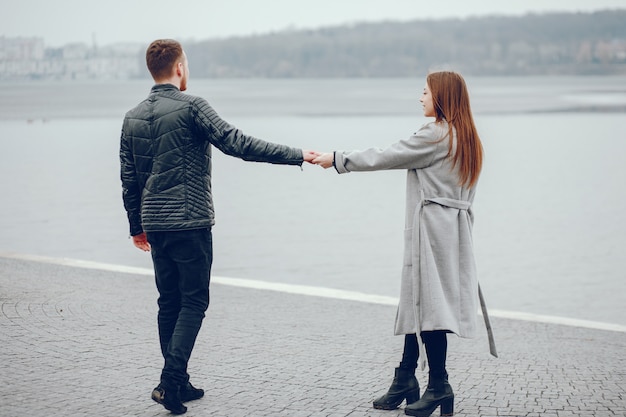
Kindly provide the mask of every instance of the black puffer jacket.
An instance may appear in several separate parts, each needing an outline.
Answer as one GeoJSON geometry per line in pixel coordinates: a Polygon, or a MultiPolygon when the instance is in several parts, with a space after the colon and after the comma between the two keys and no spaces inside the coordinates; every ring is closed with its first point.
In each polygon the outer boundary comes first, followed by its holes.
{"type": "Polygon", "coordinates": [[[211,145],[230,155],[249,161],[266,162],[278,164],[299,165],[303,163],[302,150],[266,142],[246,135],[220,118],[206,100],[182,93],[173,84],[154,85],[148,98],[126,114],[122,127],[120,151],[121,173],[124,205],[128,215],[131,235],[154,231],[182,230],[209,227],[215,223],[211,189],[211,145]]]}

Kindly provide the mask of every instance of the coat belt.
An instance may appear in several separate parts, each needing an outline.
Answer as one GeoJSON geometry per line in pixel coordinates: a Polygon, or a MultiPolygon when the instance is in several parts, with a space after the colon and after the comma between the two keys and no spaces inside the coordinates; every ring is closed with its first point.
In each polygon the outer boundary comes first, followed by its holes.
{"type": "Polygon", "coordinates": [[[487,330],[489,343],[490,352],[494,357],[498,357],[497,351],[496,349],[495,342],[492,329],[485,302],[480,286],[478,283],[479,300],[480,300],[481,309],[485,325],[487,330]]]}
{"type": "Polygon", "coordinates": [[[445,207],[454,208],[461,210],[469,210],[471,207],[471,202],[462,200],[457,200],[449,198],[443,197],[436,197],[432,198],[427,198],[423,199],[423,204],[426,205],[434,203],[445,207]]]}

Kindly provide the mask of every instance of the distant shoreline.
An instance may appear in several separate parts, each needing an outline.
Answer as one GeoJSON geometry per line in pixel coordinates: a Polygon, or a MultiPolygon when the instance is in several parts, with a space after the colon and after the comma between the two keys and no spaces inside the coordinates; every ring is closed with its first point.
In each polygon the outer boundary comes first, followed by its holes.
{"type": "MultiPolygon", "coordinates": [[[[459,19],[392,21],[332,26],[318,29],[281,31],[258,35],[183,41],[194,77],[235,78],[253,77],[271,78],[342,77],[405,77],[440,70],[456,70],[467,76],[582,75],[626,75],[626,8],[583,13],[556,12],[518,16],[487,16],[459,19]]],[[[75,43],[56,48],[47,47],[43,38],[2,38],[0,44],[0,79],[63,79],[67,80],[148,78],[145,68],[145,45],[135,44],[92,45],[75,43]]]]}

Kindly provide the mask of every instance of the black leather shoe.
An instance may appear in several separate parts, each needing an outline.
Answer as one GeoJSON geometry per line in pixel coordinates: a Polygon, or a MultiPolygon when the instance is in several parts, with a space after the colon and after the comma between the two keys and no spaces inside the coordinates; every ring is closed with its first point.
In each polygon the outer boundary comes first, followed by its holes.
{"type": "Polygon", "coordinates": [[[180,393],[181,402],[185,402],[192,401],[202,398],[204,395],[204,391],[205,390],[193,387],[191,383],[188,382],[186,386],[181,387],[180,393]]]}
{"type": "Polygon", "coordinates": [[[156,402],[162,405],[173,414],[183,414],[187,411],[187,407],[183,405],[180,395],[180,389],[177,387],[164,387],[163,385],[159,384],[152,392],[151,398],[156,402]]]}

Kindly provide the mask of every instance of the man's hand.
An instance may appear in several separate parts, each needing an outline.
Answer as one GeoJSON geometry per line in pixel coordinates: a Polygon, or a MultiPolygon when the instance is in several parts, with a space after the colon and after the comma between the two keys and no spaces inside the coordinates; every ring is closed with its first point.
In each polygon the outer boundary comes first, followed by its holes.
{"type": "Polygon", "coordinates": [[[320,153],[316,151],[306,150],[302,150],[304,162],[313,163],[313,160],[320,155],[320,153]]]}
{"type": "Polygon", "coordinates": [[[147,238],[145,232],[142,233],[134,236],[132,236],[133,244],[139,249],[146,252],[151,250],[150,249],[150,245],[147,240],[147,238]]]}

